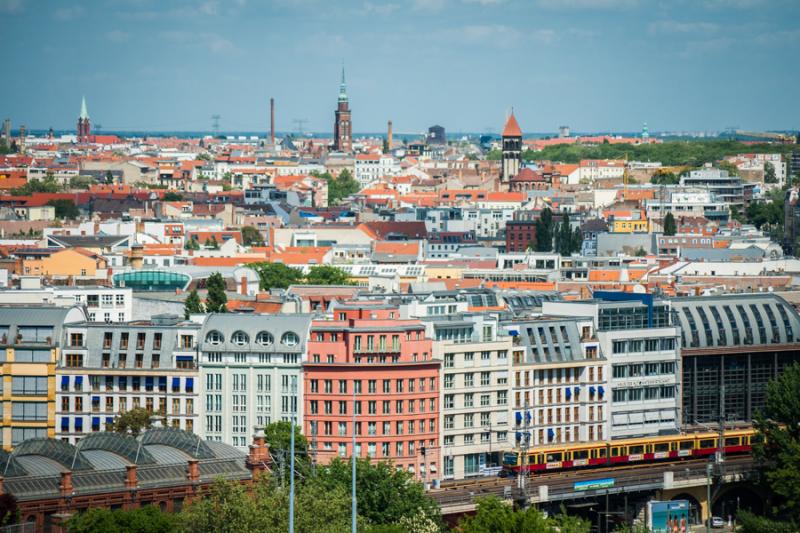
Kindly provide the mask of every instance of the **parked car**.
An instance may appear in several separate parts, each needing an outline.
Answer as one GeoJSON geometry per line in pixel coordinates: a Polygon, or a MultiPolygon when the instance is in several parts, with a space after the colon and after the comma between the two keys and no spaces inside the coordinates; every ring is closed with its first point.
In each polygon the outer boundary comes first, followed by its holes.
{"type": "Polygon", "coordinates": [[[711,518],[711,527],[714,528],[721,528],[725,527],[725,521],[720,517],[716,517],[716,516],[711,518]]]}

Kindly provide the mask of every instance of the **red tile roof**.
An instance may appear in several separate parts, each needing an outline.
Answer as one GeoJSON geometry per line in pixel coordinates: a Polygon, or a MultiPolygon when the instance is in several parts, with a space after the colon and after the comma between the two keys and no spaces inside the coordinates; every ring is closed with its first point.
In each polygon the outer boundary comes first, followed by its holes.
{"type": "Polygon", "coordinates": [[[513,111],[508,118],[501,136],[506,137],[522,137],[522,132],[518,123],[513,113],[513,111]]]}

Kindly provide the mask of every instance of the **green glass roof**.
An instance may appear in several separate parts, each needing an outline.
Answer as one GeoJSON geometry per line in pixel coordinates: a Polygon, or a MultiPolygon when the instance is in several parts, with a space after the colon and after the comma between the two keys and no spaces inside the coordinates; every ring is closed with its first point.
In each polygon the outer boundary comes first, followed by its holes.
{"type": "Polygon", "coordinates": [[[148,270],[136,270],[114,274],[113,281],[115,287],[129,287],[136,291],[162,291],[180,289],[184,291],[191,281],[191,276],[179,273],[166,271],[148,270]]]}

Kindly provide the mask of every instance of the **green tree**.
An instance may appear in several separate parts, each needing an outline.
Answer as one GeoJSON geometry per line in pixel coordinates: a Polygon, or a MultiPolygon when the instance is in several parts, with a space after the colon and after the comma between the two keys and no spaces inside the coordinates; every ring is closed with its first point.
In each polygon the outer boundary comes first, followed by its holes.
{"type": "Polygon", "coordinates": [[[722,161],[717,164],[717,167],[721,170],[727,171],[729,175],[734,176],[739,176],[739,170],[737,166],[732,163],[728,161],[722,161]]]}
{"type": "MultiPolygon", "coordinates": [[[[358,459],[356,479],[358,514],[371,524],[398,524],[403,517],[410,518],[422,512],[435,521],[439,521],[439,509],[435,502],[426,495],[421,484],[414,481],[412,475],[404,470],[397,470],[394,465],[387,462],[372,463],[367,459],[358,459]]],[[[316,479],[326,490],[348,490],[351,482],[351,462],[337,458],[326,466],[318,467],[316,479]]]]}
{"type": "Polygon", "coordinates": [[[195,533],[204,533],[208,532],[229,533],[264,531],[275,530],[265,522],[266,517],[259,511],[257,501],[249,494],[244,486],[232,481],[217,480],[203,498],[194,499],[181,513],[181,520],[185,531],[195,533]]]}
{"type": "Polygon", "coordinates": [[[764,479],[771,492],[779,497],[780,510],[795,521],[800,521],[800,363],[796,363],[785,369],[779,377],[768,384],[764,410],[754,418],[758,434],[761,438],[755,447],[755,455],[760,464],[764,479]]]}
{"type": "Polygon", "coordinates": [[[207,238],[205,242],[204,241],[204,246],[208,249],[216,250],[219,249],[219,244],[214,235],[210,236],[212,237],[207,238]]]}
{"type": "Polygon", "coordinates": [[[502,159],[502,151],[499,149],[493,149],[495,150],[490,150],[486,155],[486,160],[493,161],[498,161],[502,159]]]}
{"type": "Polygon", "coordinates": [[[114,431],[120,433],[129,434],[136,438],[142,431],[151,428],[151,413],[144,408],[134,408],[118,415],[114,421],[114,431]]]}
{"type": "Polygon", "coordinates": [[[490,531],[494,533],[588,533],[591,525],[583,519],[566,515],[563,511],[560,515],[547,519],[538,509],[531,507],[524,509],[515,509],[498,498],[493,496],[478,499],[476,515],[463,517],[457,526],[462,533],[482,533],[490,531]]]}
{"type": "Polygon", "coordinates": [[[12,149],[9,146],[5,138],[0,138],[0,155],[4,155],[12,153],[12,149]]]}
{"type": "Polygon", "coordinates": [[[114,182],[114,178],[113,174],[109,169],[105,174],[105,183],[108,184],[113,184],[114,182]]]}
{"type": "Polygon", "coordinates": [[[252,226],[243,226],[241,230],[243,244],[250,246],[263,246],[264,242],[264,239],[260,231],[256,228],[252,226]]]}
{"type": "Polygon", "coordinates": [[[184,306],[184,313],[185,319],[189,319],[190,315],[193,314],[203,313],[204,311],[202,302],[196,289],[192,289],[185,299],[184,306]]]}
{"type": "Polygon", "coordinates": [[[640,246],[638,250],[636,251],[635,256],[638,257],[645,257],[647,254],[646,250],[642,247],[640,246]]]}
{"type": "Polygon", "coordinates": [[[74,220],[80,216],[80,210],[71,199],[54,199],[47,202],[47,205],[55,207],[55,217],[60,220],[67,219],[74,220]]]}
{"type": "Polygon", "coordinates": [[[174,191],[169,191],[164,193],[162,200],[168,202],[175,202],[183,200],[183,196],[179,193],[174,191]]]}
{"type": "Polygon", "coordinates": [[[219,272],[215,272],[206,280],[207,296],[205,306],[207,312],[212,313],[223,313],[227,312],[227,305],[226,284],[224,279],[219,272]]]}
{"type": "MultiPolygon", "coordinates": [[[[291,472],[288,467],[290,459],[291,443],[291,422],[287,421],[272,422],[265,427],[265,436],[270,448],[270,452],[278,463],[275,468],[275,474],[280,478],[282,473],[283,482],[288,482],[291,472]]],[[[301,433],[300,426],[295,425],[295,467],[298,474],[304,477],[309,475],[311,463],[308,451],[308,442],[305,436],[301,433]]]]}
{"type": "Polygon", "coordinates": [[[315,174],[316,176],[326,180],[328,187],[328,201],[329,205],[337,205],[345,198],[360,191],[360,184],[353,178],[352,173],[347,169],[343,169],[335,179],[330,173],[326,172],[322,174],[315,174]]]}
{"type": "Polygon", "coordinates": [[[535,224],[536,246],[536,251],[541,252],[549,252],[553,250],[553,224],[552,211],[548,208],[544,208],[541,213],[535,224]]]}
{"type": "Polygon", "coordinates": [[[70,189],[75,189],[88,190],[96,181],[93,177],[89,176],[82,176],[78,175],[80,176],[75,176],[70,179],[69,186],[70,189]]]}
{"type": "Polygon", "coordinates": [[[582,232],[580,227],[576,227],[573,233],[572,238],[572,248],[574,252],[579,252],[582,250],[583,236],[582,232]]]}
{"type": "Polygon", "coordinates": [[[663,226],[663,234],[666,236],[674,236],[677,232],[677,227],[675,219],[672,213],[668,212],[664,217],[663,226]]]}
{"type": "Polygon", "coordinates": [[[736,515],[737,529],[740,533],[797,533],[799,526],[795,523],[787,521],[778,521],[758,516],[745,510],[739,510],[736,515]]]}
{"type": "Polygon", "coordinates": [[[341,269],[330,265],[317,265],[311,267],[305,281],[306,284],[315,285],[351,285],[352,283],[347,273],[341,269]]]}
{"type": "Polygon", "coordinates": [[[770,162],[765,162],[764,167],[764,183],[772,184],[778,183],[774,165],[770,162]]]}
{"type": "Polygon", "coordinates": [[[177,530],[179,523],[179,516],[163,512],[150,504],[143,507],[129,510],[118,509],[113,511],[105,508],[94,508],[77,514],[69,519],[67,523],[67,530],[72,533],[168,533],[177,530]]]}
{"type": "Polygon", "coordinates": [[[184,247],[187,250],[199,250],[200,246],[196,239],[192,238],[187,238],[184,247]]]}
{"type": "Polygon", "coordinates": [[[52,173],[48,173],[43,181],[35,178],[29,180],[26,184],[19,188],[12,190],[11,194],[15,196],[27,196],[36,193],[55,193],[60,192],[62,188],[52,173]]]}
{"type": "Polygon", "coordinates": [[[256,271],[259,277],[261,290],[269,290],[273,288],[287,288],[291,285],[300,283],[303,278],[303,273],[298,269],[290,267],[282,263],[271,263],[264,262],[250,264],[250,268],[256,271]]]}
{"type": "Polygon", "coordinates": [[[17,521],[19,512],[18,509],[18,502],[16,497],[13,494],[5,493],[0,496],[0,526],[3,526],[11,524],[17,521]]]}
{"type": "Polygon", "coordinates": [[[671,171],[663,169],[659,169],[654,172],[651,178],[651,183],[659,185],[674,185],[679,183],[679,177],[671,171]]]}

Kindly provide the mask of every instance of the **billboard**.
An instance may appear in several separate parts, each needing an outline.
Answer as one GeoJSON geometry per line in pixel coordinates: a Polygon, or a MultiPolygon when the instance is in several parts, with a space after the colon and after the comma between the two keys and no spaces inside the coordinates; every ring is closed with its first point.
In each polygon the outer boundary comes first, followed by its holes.
{"type": "Polygon", "coordinates": [[[690,508],[688,500],[677,500],[673,501],[652,501],[648,502],[648,529],[654,533],[686,533],[690,532],[689,517],[690,508]]]}
{"type": "Polygon", "coordinates": [[[614,486],[614,478],[604,478],[606,479],[590,480],[591,481],[575,482],[574,485],[574,491],[581,491],[596,490],[606,488],[610,488],[614,486]]]}

